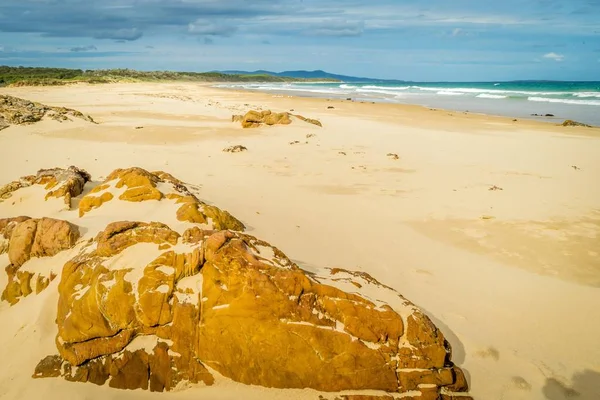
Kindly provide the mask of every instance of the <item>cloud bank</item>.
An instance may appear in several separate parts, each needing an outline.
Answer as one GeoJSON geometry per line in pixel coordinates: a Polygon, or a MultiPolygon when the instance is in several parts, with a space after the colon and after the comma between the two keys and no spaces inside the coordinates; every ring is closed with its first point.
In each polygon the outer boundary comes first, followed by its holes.
{"type": "Polygon", "coordinates": [[[325,69],[347,74],[406,79],[460,80],[473,79],[600,79],[597,69],[597,44],[600,40],[600,2],[588,0],[534,0],[530,1],[508,0],[501,2],[467,0],[456,2],[441,0],[376,0],[369,2],[354,0],[166,0],[1,0],[0,5],[0,46],[14,51],[0,51],[0,64],[71,66],[90,68],[105,67],[193,70],[262,68],[269,69],[325,69]],[[69,49],[70,55],[55,49],[69,49]],[[555,62],[536,63],[535,59],[555,62]]]}

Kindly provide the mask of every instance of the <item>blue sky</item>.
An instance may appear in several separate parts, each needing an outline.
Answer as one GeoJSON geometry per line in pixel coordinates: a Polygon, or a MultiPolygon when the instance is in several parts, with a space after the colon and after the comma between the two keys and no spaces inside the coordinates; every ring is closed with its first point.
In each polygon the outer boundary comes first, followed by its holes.
{"type": "Polygon", "coordinates": [[[523,79],[600,80],[600,0],[370,0],[89,0],[0,0],[0,65],[53,66],[90,69],[103,68],[132,68],[144,70],[170,70],[203,71],[223,69],[257,70],[320,69],[350,75],[423,81],[470,81],[523,79]]]}

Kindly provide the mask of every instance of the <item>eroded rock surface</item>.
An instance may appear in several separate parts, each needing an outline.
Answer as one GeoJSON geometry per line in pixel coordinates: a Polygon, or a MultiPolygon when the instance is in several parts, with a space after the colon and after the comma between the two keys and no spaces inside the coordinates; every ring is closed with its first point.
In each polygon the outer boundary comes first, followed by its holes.
{"type": "Polygon", "coordinates": [[[316,125],[321,127],[322,126],[321,122],[315,119],[306,118],[300,115],[291,114],[287,112],[275,113],[269,110],[259,111],[250,110],[244,115],[232,115],[232,122],[241,122],[242,128],[255,128],[264,124],[269,126],[276,125],[288,125],[292,123],[291,117],[294,117],[308,123],[316,125]]]}
{"type": "Polygon", "coordinates": [[[247,151],[247,149],[245,146],[241,145],[236,145],[228,147],[224,149],[223,148],[223,152],[236,153],[247,151]]]}
{"type": "Polygon", "coordinates": [[[13,125],[29,124],[37,122],[41,120],[45,117],[49,117],[60,122],[67,121],[72,117],[83,119],[89,122],[96,123],[89,115],[85,115],[76,110],[62,107],[54,107],[7,95],[0,95],[0,130],[8,127],[12,124],[13,125]]]}
{"type": "Polygon", "coordinates": [[[201,224],[210,229],[227,229],[243,231],[245,227],[242,223],[226,211],[200,201],[183,183],[169,174],[161,171],[152,173],[140,168],[119,169],[112,172],[103,183],[96,187],[88,194],[82,198],[79,204],[79,213],[81,217],[87,213],[115,199],[128,202],[163,201],[178,204],[177,217],[178,221],[201,224]]]}
{"type": "Polygon", "coordinates": [[[300,115],[294,114],[294,118],[295,117],[307,123],[309,123],[317,126],[322,127],[322,123],[318,120],[304,117],[300,115]]]}
{"type": "Polygon", "coordinates": [[[2,294],[1,299],[15,305],[21,297],[25,297],[34,292],[38,293],[45,289],[56,276],[52,274],[47,275],[36,271],[25,271],[20,268],[32,258],[52,257],[65,250],[71,249],[76,243],[80,236],[78,228],[66,221],[47,218],[37,219],[31,219],[27,217],[12,218],[0,220],[0,232],[8,243],[8,253],[10,264],[5,270],[8,276],[8,283],[2,294]]]}
{"type": "MultiPolygon", "coordinates": [[[[402,393],[418,390],[422,384],[435,385],[436,392],[458,383],[457,391],[467,390],[459,378],[463,375],[450,361],[450,348],[443,336],[427,317],[403,298],[401,314],[382,302],[344,291],[307,274],[276,248],[251,236],[239,232],[190,229],[182,236],[160,223],[117,222],[111,225],[64,267],[59,288],[58,328],[57,346],[63,362],[59,368],[67,379],[104,384],[111,377],[110,386],[131,389],[171,390],[181,381],[213,383],[207,366],[238,382],[277,388],[311,388],[323,391],[362,390],[371,389],[402,393]],[[131,261],[114,263],[113,259],[131,261]]],[[[370,276],[336,269],[330,280],[355,282],[354,287],[373,286],[386,289],[370,276]]],[[[35,375],[54,376],[57,366],[44,359],[35,375]]]]}
{"type": "MultiPolygon", "coordinates": [[[[168,391],[189,383],[214,384],[213,371],[241,383],[278,388],[310,388],[325,392],[379,390],[383,399],[402,394],[407,399],[447,399],[468,389],[463,372],[452,363],[450,345],[428,317],[391,288],[383,285],[368,274],[335,268],[309,275],[273,246],[243,232],[243,224],[228,213],[198,200],[183,183],[167,173],[131,168],[115,171],[85,196],[79,194],[79,211],[63,211],[85,227],[88,219],[106,218],[106,227],[78,241],[79,229],[71,223],[47,218],[32,219],[24,216],[0,220],[0,252],[9,251],[9,283],[2,298],[11,302],[48,286],[53,277],[42,282],[26,268],[32,257],[56,257],[63,249],[71,249],[59,275],[58,293],[56,354],[40,354],[40,362],[33,372],[33,378],[57,378],[106,385],[114,388],[168,391]],[[169,207],[176,211],[174,221],[185,221],[186,230],[172,228],[173,223],[111,220],[112,208],[102,210],[106,205],[169,207]]],[[[370,399],[359,393],[341,398],[370,399]]],[[[24,180],[32,185],[39,176],[24,180]]]]}
{"type": "MultiPolygon", "coordinates": [[[[289,113],[285,112],[281,113],[274,113],[270,110],[262,111],[255,111],[251,110],[246,113],[243,117],[241,123],[243,128],[252,128],[257,127],[263,124],[270,125],[288,125],[292,123],[289,113]]],[[[237,118],[233,118],[234,120],[237,118]]]]}
{"type": "Polygon", "coordinates": [[[45,169],[40,170],[37,174],[23,177],[6,185],[0,186],[0,202],[10,198],[15,191],[34,185],[43,185],[47,191],[45,199],[53,197],[58,198],[62,197],[66,205],[71,209],[71,199],[80,195],[83,191],[85,184],[92,178],[85,170],[72,166],[66,169],[59,168],[45,169]]]}
{"type": "Polygon", "coordinates": [[[565,120],[562,124],[562,126],[571,126],[588,127],[588,128],[593,126],[586,124],[577,121],[571,120],[565,120]]]}

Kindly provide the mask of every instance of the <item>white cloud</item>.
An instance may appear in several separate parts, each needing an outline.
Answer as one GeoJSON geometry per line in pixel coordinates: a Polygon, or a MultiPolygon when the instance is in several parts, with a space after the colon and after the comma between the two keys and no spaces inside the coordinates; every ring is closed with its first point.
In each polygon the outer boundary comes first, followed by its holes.
{"type": "Polygon", "coordinates": [[[237,26],[222,24],[214,23],[204,19],[199,19],[188,25],[188,32],[192,34],[211,36],[230,36],[237,30],[237,26]]]}
{"type": "Polygon", "coordinates": [[[307,33],[305,34],[319,36],[328,36],[349,37],[362,35],[364,31],[364,21],[329,20],[325,20],[315,25],[305,32],[307,33]]]}
{"type": "Polygon", "coordinates": [[[551,52],[549,53],[548,53],[543,56],[544,58],[553,60],[557,62],[560,62],[564,60],[565,56],[563,55],[552,52],[551,52]]]}

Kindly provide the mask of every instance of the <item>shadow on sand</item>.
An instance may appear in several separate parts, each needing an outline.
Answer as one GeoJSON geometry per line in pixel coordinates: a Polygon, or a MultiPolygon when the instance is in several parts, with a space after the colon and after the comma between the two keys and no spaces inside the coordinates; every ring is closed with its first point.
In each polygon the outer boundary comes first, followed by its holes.
{"type": "Polygon", "coordinates": [[[542,390],[543,393],[548,400],[596,400],[600,399],[600,372],[589,370],[585,370],[575,374],[572,379],[572,383],[568,386],[554,378],[547,379],[546,383],[542,390]]]}

